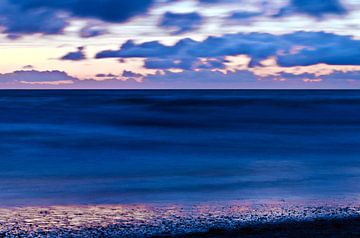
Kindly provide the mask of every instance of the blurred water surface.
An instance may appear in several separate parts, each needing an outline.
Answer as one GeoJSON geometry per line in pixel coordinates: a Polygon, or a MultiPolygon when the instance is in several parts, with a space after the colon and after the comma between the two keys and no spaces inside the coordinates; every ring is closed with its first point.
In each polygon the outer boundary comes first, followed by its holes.
{"type": "Polygon", "coordinates": [[[244,199],[295,198],[334,198],[360,195],[360,91],[303,91],[211,90],[173,91],[169,90],[127,91],[96,90],[92,91],[6,91],[0,91],[0,206],[76,204],[92,204],[219,201],[244,199]]]}

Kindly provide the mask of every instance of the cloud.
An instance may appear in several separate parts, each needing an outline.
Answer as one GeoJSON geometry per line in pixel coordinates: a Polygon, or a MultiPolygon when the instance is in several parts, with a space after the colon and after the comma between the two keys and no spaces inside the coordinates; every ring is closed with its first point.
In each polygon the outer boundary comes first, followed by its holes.
{"type": "Polygon", "coordinates": [[[59,59],[64,60],[78,61],[85,60],[86,58],[84,51],[84,47],[78,47],[78,50],[74,52],[70,52],[65,55],[59,59]]]}
{"type": "Polygon", "coordinates": [[[173,54],[174,48],[172,47],[166,46],[157,41],[154,41],[148,42],[138,45],[134,42],[134,41],[130,40],[128,41],[122,45],[120,50],[107,50],[97,53],[96,58],[123,58],[146,57],[158,57],[167,56],[173,54]]]}
{"type": "Polygon", "coordinates": [[[226,19],[226,20],[235,21],[248,21],[250,19],[261,16],[265,13],[264,12],[252,11],[238,11],[231,13],[226,19]]]}
{"type": "Polygon", "coordinates": [[[223,58],[206,58],[208,59],[203,59],[198,61],[194,68],[197,69],[222,69],[225,67],[225,63],[228,63],[228,61],[223,58]]]}
{"type": "MultiPolygon", "coordinates": [[[[100,73],[93,78],[82,79],[74,77],[63,71],[56,70],[48,71],[26,70],[20,70],[12,72],[0,74],[0,88],[34,88],[38,89],[47,88],[100,88],[134,88],[141,87],[139,81],[143,80],[144,75],[130,71],[125,71],[122,75],[118,76],[111,74],[100,73]]],[[[151,85],[147,85],[145,86],[151,87],[151,85]]]]}
{"type": "Polygon", "coordinates": [[[152,0],[121,1],[117,0],[68,0],[64,1],[44,0],[7,0],[11,3],[18,7],[24,11],[35,11],[39,9],[46,9],[49,11],[61,11],[68,12],[71,16],[85,18],[92,18],[102,20],[108,22],[123,22],[127,20],[135,15],[140,14],[144,14],[150,7],[154,1],[152,0]]]}
{"type": "Polygon", "coordinates": [[[96,74],[96,76],[94,77],[101,78],[111,78],[118,77],[116,75],[109,73],[108,74],[100,73],[101,74],[96,74]]]}
{"type": "Polygon", "coordinates": [[[42,85],[40,84],[47,85],[51,85],[72,84],[79,79],[71,76],[66,73],[62,71],[56,71],[58,70],[50,71],[46,71],[26,70],[15,71],[10,73],[0,74],[0,84],[23,84],[36,85],[34,84],[42,85]]]}
{"type": "Polygon", "coordinates": [[[178,13],[166,12],[162,17],[162,18],[159,23],[159,26],[165,29],[168,29],[172,31],[172,34],[176,35],[185,33],[193,31],[199,28],[201,24],[202,24],[204,20],[202,16],[199,14],[195,12],[189,13],[178,13]]]}
{"type": "Polygon", "coordinates": [[[23,69],[32,69],[35,67],[32,65],[26,65],[21,68],[23,69]]]}
{"type": "Polygon", "coordinates": [[[360,51],[358,50],[360,46],[360,40],[356,40],[349,36],[341,36],[329,33],[319,32],[315,33],[299,32],[295,34],[286,35],[285,40],[289,42],[293,42],[294,44],[288,52],[278,55],[278,63],[282,66],[288,67],[295,66],[307,66],[322,63],[333,65],[360,65],[360,51]],[[291,51],[296,48],[294,45],[299,46],[299,50],[291,51]]]}
{"type": "Polygon", "coordinates": [[[332,73],[322,77],[325,79],[330,80],[353,80],[360,81],[360,71],[358,70],[356,70],[345,72],[337,70],[332,73]]]}
{"type": "Polygon", "coordinates": [[[274,79],[281,80],[285,80],[283,81],[291,86],[295,83],[298,85],[304,85],[315,88],[323,88],[342,89],[340,88],[349,89],[360,89],[360,70],[355,70],[353,71],[335,71],[331,74],[319,76],[314,74],[307,73],[297,74],[285,73],[281,73],[274,79]]]}
{"type": "Polygon", "coordinates": [[[74,84],[74,81],[70,80],[60,80],[56,81],[41,81],[37,82],[27,81],[20,81],[21,84],[30,85],[48,85],[57,86],[66,85],[70,85],[74,84]]]}
{"type": "Polygon", "coordinates": [[[4,28],[3,32],[7,34],[8,38],[12,39],[16,39],[20,37],[24,34],[28,34],[41,33],[47,35],[56,34],[62,34],[64,29],[68,24],[67,20],[65,16],[53,11],[49,11],[46,9],[40,8],[32,10],[22,9],[20,3],[32,2],[30,1],[18,1],[18,3],[13,3],[16,1],[6,0],[0,0],[0,25],[4,28]]]}
{"type": "Polygon", "coordinates": [[[123,77],[130,78],[140,78],[144,76],[142,74],[134,73],[135,72],[125,70],[122,74],[123,77]]]}
{"type": "Polygon", "coordinates": [[[241,0],[198,0],[199,3],[204,4],[217,4],[232,3],[240,3],[243,1],[241,0]]]}
{"type": "MultiPolygon", "coordinates": [[[[105,22],[120,23],[127,21],[132,17],[141,14],[146,14],[147,11],[153,4],[155,0],[118,1],[120,0],[68,0],[64,1],[44,0],[0,0],[0,24],[4,29],[4,33],[8,34],[9,38],[15,39],[25,34],[29,34],[40,33],[45,35],[56,34],[62,34],[66,26],[68,26],[71,18],[99,19],[105,22]]],[[[92,32],[90,35],[96,34],[92,32]]]]}
{"type": "Polygon", "coordinates": [[[233,89],[240,88],[343,88],[360,88],[360,70],[344,71],[336,70],[329,74],[320,76],[312,73],[282,73],[272,76],[260,76],[249,70],[222,71],[211,69],[200,69],[198,70],[185,70],[181,72],[174,72],[167,70],[159,71],[155,74],[145,75],[130,71],[125,71],[119,76],[111,74],[100,74],[96,75],[103,80],[87,79],[81,80],[77,78],[73,77],[62,71],[40,71],[30,70],[26,71],[22,70],[4,74],[0,74],[0,88],[105,88],[137,88],[141,89],[150,88],[225,88],[233,89]]]}
{"type": "Polygon", "coordinates": [[[346,88],[350,89],[360,88],[360,70],[349,71],[347,72],[341,71],[335,71],[328,75],[318,76],[314,74],[308,73],[295,74],[291,73],[281,73],[275,76],[263,76],[255,75],[252,71],[244,70],[229,71],[225,72],[210,69],[194,71],[187,70],[180,72],[173,72],[166,70],[161,73],[148,76],[145,82],[149,85],[156,85],[160,88],[211,88],[215,89],[224,88],[234,89],[249,88],[331,88],[346,88]]]}
{"type": "MultiPolygon", "coordinates": [[[[320,19],[327,15],[344,15],[349,12],[347,8],[342,4],[341,0],[288,0],[289,3],[284,7],[279,10],[275,17],[280,17],[292,15],[297,14],[302,14],[306,15],[320,19]]],[[[239,13],[231,16],[233,17],[229,18],[233,20],[238,20],[242,19],[247,18],[247,19],[265,14],[265,11],[259,12],[254,12],[238,11],[239,13]]],[[[229,3],[236,4],[240,4],[248,1],[236,0],[198,0],[199,3],[206,4],[224,4],[229,3]]],[[[265,10],[271,5],[275,6],[279,3],[287,1],[275,1],[267,0],[262,2],[264,9],[265,10]]]]}
{"type": "Polygon", "coordinates": [[[182,72],[176,72],[166,71],[153,75],[149,75],[142,86],[148,87],[151,85],[160,88],[203,88],[216,89],[225,88],[230,89],[253,88],[283,88],[287,89],[292,88],[341,88],[356,89],[360,88],[360,71],[345,72],[337,71],[330,75],[318,76],[307,73],[300,74],[282,73],[277,76],[259,76],[248,70],[239,70],[231,72],[224,72],[209,70],[191,71],[187,70],[182,72]]]}
{"type": "Polygon", "coordinates": [[[90,38],[100,36],[108,33],[108,31],[104,28],[95,24],[88,24],[82,28],[79,33],[79,36],[82,38],[90,38]]]}
{"type": "Polygon", "coordinates": [[[164,73],[159,74],[151,75],[147,77],[151,82],[177,83],[181,82],[183,83],[187,83],[190,85],[193,83],[200,83],[198,84],[207,83],[212,83],[217,84],[230,83],[230,84],[242,82],[253,82],[257,80],[257,76],[256,76],[251,72],[247,70],[239,70],[237,71],[224,73],[219,71],[205,70],[194,71],[186,70],[182,72],[178,72],[164,71],[164,73]]]}
{"type": "Polygon", "coordinates": [[[149,69],[174,69],[172,68],[181,69],[192,69],[193,63],[197,60],[194,58],[190,58],[192,57],[186,58],[185,57],[180,59],[178,58],[150,58],[145,60],[145,67],[149,69]]]}
{"type": "MultiPolygon", "coordinates": [[[[136,16],[141,15],[146,15],[152,7],[159,3],[181,2],[178,0],[147,0],[125,1],[119,0],[65,0],[61,1],[51,0],[0,0],[0,27],[3,33],[5,33],[9,39],[17,39],[24,35],[35,34],[52,35],[59,34],[63,34],[65,29],[70,23],[72,19],[92,19],[109,23],[123,23],[136,16]]],[[[336,15],[345,15],[348,11],[340,0],[289,0],[289,4],[278,11],[277,17],[298,14],[303,14],[320,19],[329,14],[336,15]]],[[[172,34],[181,34],[196,30],[204,21],[203,17],[198,13],[177,13],[167,12],[163,16],[158,26],[172,30],[172,34]]],[[[88,25],[79,31],[80,37],[86,38],[104,35],[107,31],[101,27],[92,25],[88,25]]],[[[250,19],[262,14],[265,15],[265,11],[261,12],[253,11],[240,11],[240,7],[237,12],[234,13],[228,18],[233,20],[250,19]]],[[[200,5],[200,10],[208,5],[221,4],[227,4],[231,3],[235,6],[248,2],[239,0],[196,0],[200,5]]],[[[278,8],[278,1],[262,1],[267,2],[273,7],[278,8]]],[[[261,5],[258,0],[254,4],[261,5]]]]}
{"type": "Polygon", "coordinates": [[[286,7],[282,8],[276,16],[279,17],[294,14],[305,14],[317,18],[322,18],[323,16],[331,14],[336,15],[343,15],[347,13],[347,9],[343,6],[340,0],[290,0],[290,4],[286,7]]]}
{"type": "Polygon", "coordinates": [[[226,60],[222,57],[218,58],[194,58],[190,57],[178,58],[174,57],[176,58],[169,57],[171,58],[150,58],[145,60],[145,65],[144,63],[145,68],[152,69],[158,69],[162,70],[171,69],[191,70],[202,69],[224,69],[226,60]]]}
{"type": "Polygon", "coordinates": [[[282,35],[276,35],[264,33],[247,33],[229,34],[218,37],[209,37],[202,41],[195,41],[187,38],[180,40],[172,46],[168,46],[156,41],[148,42],[137,44],[130,40],[121,46],[119,50],[106,50],[98,53],[95,58],[145,58],[145,66],[152,69],[157,68],[178,68],[187,69],[193,67],[186,64],[191,64],[198,62],[199,58],[219,58],[227,56],[247,55],[251,58],[250,67],[261,65],[261,61],[268,59],[270,57],[275,57],[279,65],[284,67],[299,66],[305,66],[322,63],[332,65],[360,65],[360,40],[356,40],[349,36],[342,36],[330,33],[320,32],[306,32],[300,31],[282,35]]]}

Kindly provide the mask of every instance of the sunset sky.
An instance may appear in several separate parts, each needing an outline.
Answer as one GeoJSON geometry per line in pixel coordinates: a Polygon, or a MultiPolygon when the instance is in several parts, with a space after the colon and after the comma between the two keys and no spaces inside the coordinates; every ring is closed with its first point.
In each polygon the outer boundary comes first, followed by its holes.
{"type": "Polygon", "coordinates": [[[132,88],[140,89],[153,88],[309,88],[360,88],[360,0],[135,0],[131,1],[121,0],[0,0],[0,89],[17,88],[132,88]]]}

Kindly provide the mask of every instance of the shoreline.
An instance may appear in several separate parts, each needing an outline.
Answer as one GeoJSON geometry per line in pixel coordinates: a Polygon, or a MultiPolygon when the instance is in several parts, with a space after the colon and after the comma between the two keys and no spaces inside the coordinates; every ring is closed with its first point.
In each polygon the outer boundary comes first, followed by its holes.
{"type": "Polygon", "coordinates": [[[125,237],[238,237],[260,237],[264,235],[275,234],[277,238],[286,233],[297,233],[302,234],[309,230],[330,231],[337,226],[352,227],[353,232],[360,232],[360,201],[341,201],[293,201],[289,202],[279,201],[258,202],[250,201],[242,201],[227,203],[206,203],[194,205],[166,205],[162,206],[148,205],[108,205],[86,206],[66,206],[32,207],[0,208],[0,237],[125,237]]]}

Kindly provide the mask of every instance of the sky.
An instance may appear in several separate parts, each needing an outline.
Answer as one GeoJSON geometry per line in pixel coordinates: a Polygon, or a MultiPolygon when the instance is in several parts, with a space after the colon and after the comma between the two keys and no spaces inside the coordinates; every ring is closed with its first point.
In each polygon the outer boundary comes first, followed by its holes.
{"type": "Polygon", "coordinates": [[[264,89],[280,88],[285,89],[360,89],[360,0],[135,0],[131,1],[119,0],[68,0],[64,1],[44,0],[0,0],[0,89],[264,89]]]}

